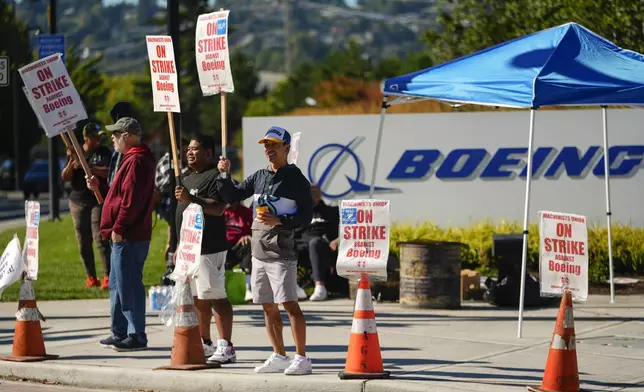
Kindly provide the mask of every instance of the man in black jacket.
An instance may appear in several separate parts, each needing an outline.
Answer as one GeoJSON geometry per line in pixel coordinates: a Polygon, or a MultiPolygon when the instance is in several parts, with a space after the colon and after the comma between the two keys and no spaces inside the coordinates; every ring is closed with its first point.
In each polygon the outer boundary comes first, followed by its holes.
{"type": "Polygon", "coordinates": [[[230,161],[222,157],[218,166],[220,171],[227,173],[226,179],[221,179],[220,194],[227,203],[244,200],[254,195],[256,210],[256,217],[252,224],[251,248],[252,258],[252,280],[253,302],[263,304],[267,329],[274,351],[272,355],[261,365],[254,369],[259,373],[269,373],[282,372],[287,375],[312,374],[311,360],[305,355],[306,327],[304,316],[298,304],[297,289],[297,255],[295,249],[294,230],[311,221],[312,211],[311,185],[297,166],[287,163],[287,158],[290,148],[291,136],[285,129],[278,127],[271,127],[259,142],[264,145],[264,152],[270,163],[267,168],[259,170],[247,178],[240,185],[234,186],[230,178],[230,161]],[[282,333],[283,326],[278,306],[281,302],[289,316],[297,352],[292,360],[286,356],[282,333]]]}

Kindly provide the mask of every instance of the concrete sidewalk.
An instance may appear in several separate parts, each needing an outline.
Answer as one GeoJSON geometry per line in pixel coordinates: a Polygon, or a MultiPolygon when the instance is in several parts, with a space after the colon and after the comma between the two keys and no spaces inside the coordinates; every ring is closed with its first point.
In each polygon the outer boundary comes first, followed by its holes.
{"type": "MultiPolygon", "coordinates": [[[[233,341],[237,349],[238,363],[216,369],[191,372],[151,370],[169,364],[173,330],[162,326],[155,311],[148,314],[149,351],[136,353],[119,353],[99,347],[98,340],[109,335],[109,306],[106,300],[40,302],[38,307],[48,319],[43,325],[48,353],[61,355],[58,360],[35,363],[0,362],[0,375],[54,381],[74,386],[115,389],[165,391],[345,391],[349,392],[420,391],[526,391],[525,385],[540,385],[558,307],[524,311],[523,338],[517,339],[517,311],[496,308],[483,303],[464,303],[463,309],[450,311],[405,309],[394,303],[379,303],[375,305],[379,336],[385,369],[392,372],[391,380],[341,381],[336,374],[344,368],[354,305],[350,300],[336,300],[319,303],[302,302],[308,325],[307,347],[314,366],[314,375],[297,377],[280,374],[259,375],[252,372],[253,367],[264,361],[272,351],[267,340],[261,308],[255,305],[235,306],[233,341]]],[[[583,390],[644,391],[644,296],[622,296],[611,306],[607,296],[592,296],[587,303],[576,303],[574,308],[579,369],[583,390]]],[[[0,311],[0,354],[11,353],[16,303],[1,303],[0,311]]],[[[289,355],[293,355],[294,347],[288,320],[284,315],[284,335],[289,355]]],[[[213,323],[213,338],[217,334],[213,323]]]]}

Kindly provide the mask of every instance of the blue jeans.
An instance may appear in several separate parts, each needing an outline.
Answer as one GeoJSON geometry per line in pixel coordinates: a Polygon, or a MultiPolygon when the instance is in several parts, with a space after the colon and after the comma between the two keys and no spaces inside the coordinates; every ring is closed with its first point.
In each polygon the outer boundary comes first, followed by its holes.
{"type": "Polygon", "coordinates": [[[141,241],[135,242],[124,241],[117,243],[112,243],[111,260],[111,267],[109,279],[111,317],[111,329],[113,337],[121,341],[129,335],[136,338],[143,344],[147,344],[147,336],[145,332],[146,318],[146,294],[142,279],[144,263],[147,257],[150,243],[149,241],[141,241]]]}

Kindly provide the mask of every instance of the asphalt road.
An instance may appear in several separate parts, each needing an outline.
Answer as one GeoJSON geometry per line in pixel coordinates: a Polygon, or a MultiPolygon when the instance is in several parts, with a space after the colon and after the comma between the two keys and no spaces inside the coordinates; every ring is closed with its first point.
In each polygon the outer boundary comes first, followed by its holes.
{"type": "MultiPolygon", "coordinates": [[[[13,195],[9,197],[4,197],[0,196],[0,222],[11,220],[24,218],[25,213],[24,210],[24,199],[20,197],[14,197],[13,195]]],[[[49,207],[49,200],[48,195],[42,195],[39,199],[41,206],[41,216],[46,220],[50,212],[49,207]]],[[[69,211],[67,199],[60,199],[60,213],[62,214],[69,211]]]]}
{"type": "Polygon", "coordinates": [[[110,392],[106,390],[84,389],[73,387],[49,385],[31,382],[19,382],[0,380],[0,392],[110,392]]]}

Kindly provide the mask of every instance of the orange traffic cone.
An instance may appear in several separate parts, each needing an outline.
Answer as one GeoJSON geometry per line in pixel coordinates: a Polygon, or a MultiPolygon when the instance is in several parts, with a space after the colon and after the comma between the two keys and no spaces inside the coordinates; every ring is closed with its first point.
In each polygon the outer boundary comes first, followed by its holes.
{"type": "Polygon", "coordinates": [[[580,391],[580,385],[576,352],[574,321],[572,302],[572,296],[570,291],[566,291],[562,298],[557,318],[541,386],[528,386],[529,390],[541,392],[576,392],[580,391]]]}
{"type": "Polygon", "coordinates": [[[384,370],[376,324],[371,292],[369,280],[364,273],[360,279],[356,297],[354,313],[345,371],[339,373],[339,379],[382,379],[389,378],[390,372],[384,370]]]}
{"type": "Polygon", "coordinates": [[[216,363],[211,364],[206,362],[204,351],[200,334],[196,312],[189,282],[180,280],[176,284],[175,290],[178,295],[175,305],[175,313],[173,317],[173,324],[175,325],[170,365],[157,368],[154,370],[197,370],[213,368],[220,368],[222,364],[216,363]]]}
{"type": "Polygon", "coordinates": [[[32,362],[41,361],[58,358],[60,356],[46,354],[40,321],[44,319],[37,308],[34,289],[32,280],[27,279],[23,279],[20,290],[20,295],[18,307],[16,314],[16,322],[13,345],[12,355],[0,357],[0,360],[19,362],[32,362]]]}

